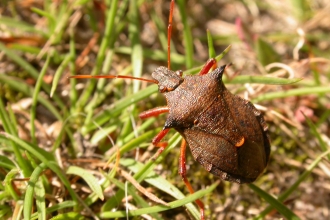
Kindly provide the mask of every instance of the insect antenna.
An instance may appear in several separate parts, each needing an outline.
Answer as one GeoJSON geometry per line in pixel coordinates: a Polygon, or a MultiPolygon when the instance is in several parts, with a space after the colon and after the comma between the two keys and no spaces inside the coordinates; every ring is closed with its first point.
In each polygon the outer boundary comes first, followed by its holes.
{"type": "Polygon", "coordinates": [[[172,0],[170,4],[170,13],[169,17],[168,30],[168,68],[169,70],[171,65],[170,52],[170,45],[171,41],[172,27],[172,21],[174,6],[174,0],[172,0]]]}
{"type": "Polygon", "coordinates": [[[94,75],[96,76],[88,75],[76,75],[74,76],[70,76],[69,78],[86,79],[102,79],[100,78],[114,79],[118,78],[125,79],[129,79],[143,81],[151,83],[159,84],[157,80],[141,78],[139,77],[128,76],[122,75],[94,75]]]}
{"type": "MultiPolygon", "coordinates": [[[[95,76],[89,75],[76,75],[74,76],[69,76],[69,78],[84,79],[99,79],[103,78],[112,79],[120,78],[125,79],[129,79],[143,81],[147,82],[152,83],[158,84],[158,81],[156,80],[130,76],[118,75],[93,75],[95,76]]],[[[172,28],[172,21],[174,6],[174,0],[171,0],[170,7],[170,11],[168,29],[168,56],[167,54],[168,62],[168,69],[170,69],[171,64],[170,51],[172,28]]]]}

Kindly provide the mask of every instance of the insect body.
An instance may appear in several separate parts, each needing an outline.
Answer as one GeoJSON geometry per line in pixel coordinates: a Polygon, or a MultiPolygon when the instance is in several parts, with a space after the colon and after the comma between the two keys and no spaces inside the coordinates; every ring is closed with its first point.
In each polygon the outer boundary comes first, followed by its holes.
{"type": "Polygon", "coordinates": [[[207,74],[194,76],[186,76],[183,80],[178,74],[163,67],[157,68],[152,75],[157,80],[160,72],[164,73],[161,78],[164,82],[159,81],[159,90],[162,91],[166,98],[168,106],[168,114],[164,129],[174,128],[183,136],[191,150],[193,157],[197,161],[208,171],[224,180],[240,183],[245,183],[254,181],[266,167],[268,161],[270,150],[270,145],[267,133],[267,127],[263,118],[258,110],[249,102],[229,92],[224,85],[222,81],[222,76],[225,66],[222,66],[207,74]],[[172,82],[174,81],[178,83],[168,90],[163,88],[167,82],[172,82]]]}

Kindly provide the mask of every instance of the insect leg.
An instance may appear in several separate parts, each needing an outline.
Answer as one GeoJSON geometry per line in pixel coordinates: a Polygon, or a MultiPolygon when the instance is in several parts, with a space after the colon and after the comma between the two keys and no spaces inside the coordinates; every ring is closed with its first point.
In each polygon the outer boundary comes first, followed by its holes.
{"type": "MultiPolygon", "coordinates": [[[[195,193],[186,175],[186,142],[183,138],[181,145],[180,151],[179,168],[179,174],[182,178],[186,186],[191,194],[195,193]]],[[[196,202],[200,209],[201,219],[204,220],[204,206],[203,202],[199,199],[197,199],[196,202]]]]}
{"type": "Polygon", "coordinates": [[[170,128],[168,128],[163,130],[155,136],[152,142],[155,146],[159,146],[159,144],[163,143],[161,142],[160,142],[168,132],[169,132],[170,128]]]}
{"type": "Polygon", "coordinates": [[[204,75],[208,73],[211,68],[214,69],[216,68],[217,64],[215,59],[214,58],[210,58],[205,64],[199,73],[199,75],[204,75]]]}
{"type": "MultiPolygon", "coordinates": [[[[143,112],[139,114],[139,116],[141,119],[145,119],[150,117],[154,117],[159,115],[163,113],[169,112],[169,108],[168,106],[165,106],[161,107],[157,107],[143,112]]],[[[165,129],[156,135],[152,141],[153,145],[159,147],[161,147],[160,148],[156,154],[157,155],[156,157],[166,148],[167,144],[167,142],[160,142],[169,131],[171,129],[165,129]]]]}
{"type": "Polygon", "coordinates": [[[154,117],[159,115],[163,113],[169,112],[169,107],[167,106],[163,106],[161,107],[157,107],[143,112],[139,114],[139,116],[141,119],[145,119],[150,117],[154,117]]]}
{"type": "Polygon", "coordinates": [[[169,132],[170,128],[162,130],[160,133],[159,133],[153,138],[152,142],[154,146],[159,147],[158,151],[155,154],[152,158],[154,159],[156,158],[164,151],[168,144],[167,142],[160,142],[167,133],[169,132]]]}

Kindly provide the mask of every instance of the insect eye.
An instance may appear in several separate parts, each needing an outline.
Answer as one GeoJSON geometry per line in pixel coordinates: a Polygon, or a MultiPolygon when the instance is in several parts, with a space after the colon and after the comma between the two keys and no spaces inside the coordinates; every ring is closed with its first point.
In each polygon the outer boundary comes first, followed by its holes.
{"type": "Polygon", "coordinates": [[[178,76],[182,77],[183,73],[183,71],[181,70],[179,70],[175,72],[178,76]]]}
{"type": "Polygon", "coordinates": [[[166,91],[168,89],[165,87],[160,85],[159,87],[159,91],[162,93],[166,91]]]}

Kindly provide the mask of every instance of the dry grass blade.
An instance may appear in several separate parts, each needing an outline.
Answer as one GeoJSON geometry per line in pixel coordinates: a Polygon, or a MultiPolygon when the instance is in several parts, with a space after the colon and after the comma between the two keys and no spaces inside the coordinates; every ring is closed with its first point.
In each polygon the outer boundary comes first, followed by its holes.
{"type": "Polygon", "coordinates": [[[151,200],[159,204],[166,205],[164,206],[169,206],[168,203],[167,203],[159,198],[155,195],[149,192],[148,191],[148,190],[139,184],[130,174],[125,171],[121,169],[119,169],[119,173],[128,181],[139,191],[151,200]]]}

